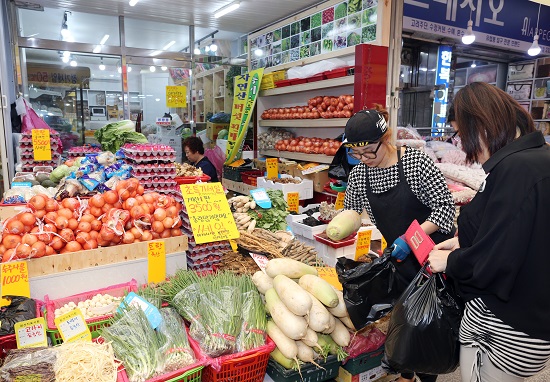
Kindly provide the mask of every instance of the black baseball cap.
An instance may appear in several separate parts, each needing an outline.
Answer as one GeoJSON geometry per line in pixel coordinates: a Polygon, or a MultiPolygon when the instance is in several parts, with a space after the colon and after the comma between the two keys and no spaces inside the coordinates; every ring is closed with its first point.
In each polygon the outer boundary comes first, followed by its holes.
{"type": "Polygon", "coordinates": [[[369,110],[361,110],[351,117],[348,121],[345,128],[345,134],[346,140],[342,143],[346,147],[361,147],[379,141],[387,131],[387,124],[385,118],[377,110],[371,109],[369,110]]]}

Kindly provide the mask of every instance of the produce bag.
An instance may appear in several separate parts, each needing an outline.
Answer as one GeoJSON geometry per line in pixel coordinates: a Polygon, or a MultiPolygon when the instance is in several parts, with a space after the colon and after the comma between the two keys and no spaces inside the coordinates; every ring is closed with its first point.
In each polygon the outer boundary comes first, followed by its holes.
{"type": "Polygon", "coordinates": [[[19,322],[37,318],[36,309],[36,304],[35,300],[26,297],[18,296],[3,296],[11,300],[10,305],[3,307],[0,311],[0,336],[8,335],[15,333],[14,329],[14,325],[19,322]]]}
{"type": "Polygon", "coordinates": [[[0,370],[0,381],[5,382],[28,381],[54,382],[56,380],[55,376],[54,367],[57,357],[57,349],[53,348],[39,347],[35,348],[30,348],[10,350],[0,370]]]}
{"type": "Polygon", "coordinates": [[[182,318],[173,308],[167,307],[159,309],[162,317],[162,321],[157,330],[163,344],[159,350],[162,355],[163,368],[164,372],[171,372],[189,366],[195,362],[195,357],[190,345],[185,328],[185,324],[182,318]]]}
{"type": "Polygon", "coordinates": [[[58,144],[57,152],[63,153],[63,145],[61,140],[56,130],[52,129],[43,119],[39,117],[32,107],[30,105],[27,100],[21,97],[23,103],[25,107],[25,113],[21,115],[22,117],[21,133],[29,133],[35,129],[46,129],[50,131],[51,138],[53,138],[58,144]]]}
{"type": "Polygon", "coordinates": [[[382,257],[376,258],[370,263],[358,262],[342,257],[337,259],[336,269],[339,280],[343,287],[344,299],[351,320],[357,330],[383,317],[391,311],[396,301],[407,287],[408,283],[397,271],[391,260],[391,249],[386,249],[382,257]]]}
{"type": "Polygon", "coordinates": [[[218,179],[222,179],[222,173],[223,165],[225,161],[225,152],[223,152],[219,146],[216,146],[212,149],[206,149],[205,152],[204,156],[208,158],[215,168],[217,173],[218,179]]]}
{"type": "Polygon", "coordinates": [[[329,167],[329,178],[342,181],[347,182],[348,177],[350,172],[352,168],[348,161],[346,148],[342,144],[337,151],[329,167]]]}
{"type": "Polygon", "coordinates": [[[385,353],[383,361],[384,368],[394,372],[412,371],[429,374],[443,374],[453,372],[458,365],[460,348],[459,339],[459,330],[463,309],[462,303],[451,286],[440,273],[429,275],[425,265],[396,303],[391,316],[385,347],[385,353]]]}

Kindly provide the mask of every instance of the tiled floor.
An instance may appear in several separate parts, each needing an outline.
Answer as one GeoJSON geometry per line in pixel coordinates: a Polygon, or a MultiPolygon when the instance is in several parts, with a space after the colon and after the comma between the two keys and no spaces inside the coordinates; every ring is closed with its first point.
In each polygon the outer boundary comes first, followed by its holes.
{"type": "MultiPolygon", "coordinates": [[[[540,373],[535,376],[526,379],[525,382],[550,382],[550,366],[544,370],[540,373]]],[[[458,369],[453,373],[444,375],[440,375],[437,380],[437,382],[461,382],[460,372],[458,369]]],[[[392,381],[397,376],[389,376],[378,381],[380,382],[385,382],[392,381]]]]}

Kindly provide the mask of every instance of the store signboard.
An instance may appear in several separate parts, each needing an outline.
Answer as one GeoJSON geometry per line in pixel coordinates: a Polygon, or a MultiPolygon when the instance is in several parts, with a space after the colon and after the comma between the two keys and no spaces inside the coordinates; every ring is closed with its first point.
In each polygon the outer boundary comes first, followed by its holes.
{"type": "MultiPolygon", "coordinates": [[[[473,31],[476,36],[476,43],[497,47],[502,49],[526,52],[532,44],[537,25],[538,3],[525,0],[404,0],[403,21],[403,31],[415,31],[447,37],[459,39],[464,35],[470,16],[470,9],[473,25],[473,31]]],[[[544,20],[550,20],[550,7],[542,6],[540,10],[539,35],[539,44],[542,50],[541,54],[550,54],[550,32],[545,25],[544,20]]]]}
{"type": "Polygon", "coordinates": [[[234,82],[234,97],[227,144],[225,164],[230,164],[240,155],[249,124],[260,88],[261,81],[263,76],[264,69],[261,68],[239,76],[235,77],[234,82]]]}
{"type": "Polygon", "coordinates": [[[40,86],[59,87],[68,87],[72,88],[81,86],[86,89],[89,88],[89,81],[84,81],[85,79],[89,79],[91,76],[91,72],[89,67],[73,67],[61,65],[33,64],[29,63],[27,66],[27,75],[28,83],[40,86]]]}
{"type": "Polygon", "coordinates": [[[166,106],[169,108],[183,108],[187,107],[187,86],[166,86],[166,106]]]}
{"type": "Polygon", "coordinates": [[[239,238],[240,236],[221,183],[218,182],[214,183],[202,183],[181,185],[181,190],[193,232],[196,244],[200,244],[239,238]]]}
{"type": "Polygon", "coordinates": [[[446,123],[448,96],[448,91],[450,78],[452,51],[452,47],[450,46],[440,45],[438,49],[438,60],[436,72],[432,118],[432,136],[440,136],[444,134],[444,130],[446,123]]]}

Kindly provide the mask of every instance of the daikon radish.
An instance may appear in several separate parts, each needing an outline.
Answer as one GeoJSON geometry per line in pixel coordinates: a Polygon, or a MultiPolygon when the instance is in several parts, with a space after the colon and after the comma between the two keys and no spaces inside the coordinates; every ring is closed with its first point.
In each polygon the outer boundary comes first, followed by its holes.
{"type": "Polygon", "coordinates": [[[308,292],[306,292],[312,301],[312,305],[307,317],[308,324],[311,329],[317,332],[323,332],[327,330],[334,325],[334,318],[329,312],[325,306],[314,296],[308,292]]]}
{"type": "Polygon", "coordinates": [[[328,282],[315,275],[307,274],[300,278],[299,285],[314,296],[327,307],[334,308],[338,305],[339,301],[338,297],[333,288],[328,282]]]}
{"type": "Polygon", "coordinates": [[[345,326],[349,329],[353,331],[356,331],[356,329],[354,326],[354,325],[349,316],[345,316],[347,317],[341,317],[339,318],[345,326]]]}
{"type": "Polygon", "coordinates": [[[291,312],[299,316],[306,316],[312,307],[311,295],[291,279],[284,275],[280,274],[273,279],[273,286],[281,300],[291,312]]]}
{"type": "Polygon", "coordinates": [[[277,258],[271,260],[267,263],[266,270],[267,275],[273,278],[278,275],[282,274],[290,278],[299,278],[306,274],[314,275],[318,274],[317,270],[313,267],[303,263],[299,261],[288,258],[277,258]]]}
{"type": "Polygon", "coordinates": [[[308,328],[306,334],[306,336],[300,341],[302,341],[308,346],[315,349],[317,351],[324,357],[326,357],[327,353],[321,346],[317,343],[318,337],[317,333],[310,328],[308,328]]]}
{"type": "Polygon", "coordinates": [[[277,347],[286,358],[291,359],[295,359],[298,354],[298,348],[295,341],[287,337],[273,321],[269,320],[266,327],[267,329],[267,333],[269,336],[275,343],[277,347]]]}
{"type": "Polygon", "coordinates": [[[301,341],[296,341],[296,343],[298,350],[298,359],[303,362],[307,362],[313,364],[319,368],[320,368],[324,370],[327,370],[315,362],[314,353],[313,349],[301,341]]]}
{"type": "Polygon", "coordinates": [[[333,288],[337,296],[339,301],[337,306],[333,308],[328,308],[329,312],[336,317],[344,317],[348,316],[348,314],[346,306],[344,300],[342,291],[336,290],[338,289],[333,288]]]}
{"type": "Polygon", "coordinates": [[[331,315],[331,319],[329,323],[329,327],[320,333],[326,334],[330,334],[335,329],[336,323],[336,317],[335,317],[331,315]]]}
{"type": "Polygon", "coordinates": [[[329,353],[337,356],[338,361],[344,360],[348,355],[342,348],[342,347],[335,343],[333,339],[329,335],[323,334],[318,334],[318,342],[321,347],[328,349],[329,353]]]}
{"type": "Polygon", "coordinates": [[[291,370],[295,370],[300,367],[296,360],[285,357],[278,348],[276,348],[270,353],[270,357],[278,363],[287,369],[291,370]]]}
{"type": "Polygon", "coordinates": [[[344,210],[336,215],[329,223],[326,229],[326,234],[328,238],[334,241],[338,241],[344,239],[355,232],[358,231],[361,226],[362,222],[361,217],[356,211],[352,210],[344,210]]]}
{"type": "Polygon", "coordinates": [[[252,280],[258,290],[261,294],[265,294],[267,290],[273,288],[273,279],[265,274],[263,271],[258,271],[252,276],[252,280]]]}
{"type": "Polygon", "coordinates": [[[273,287],[265,293],[266,301],[266,307],[275,323],[287,337],[296,340],[303,338],[306,334],[308,324],[304,317],[298,316],[291,312],[280,299],[273,287]]]}
{"type": "Polygon", "coordinates": [[[349,345],[350,339],[350,334],[346,326],[337,318],[335,320],[336,324],[334,329],[330,334],[331,338],[335,341],[334,342],[340,346],[345,347],[349,345]]]}

